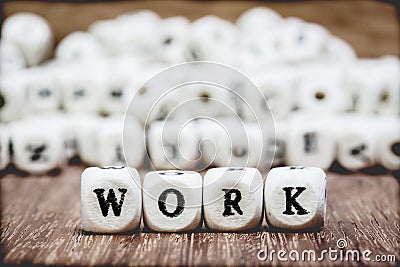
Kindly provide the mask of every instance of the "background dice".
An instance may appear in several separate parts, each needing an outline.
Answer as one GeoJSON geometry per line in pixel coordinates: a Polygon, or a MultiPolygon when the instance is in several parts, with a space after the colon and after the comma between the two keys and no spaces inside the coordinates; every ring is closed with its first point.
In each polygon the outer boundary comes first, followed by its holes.
{"type": "Polygon", "coordinates": [[[97,140],[97,165],[117,165],[135,167],[141,166],[144,158],[144,153],[145,141],[143,128],[141,126],[134,117],[127,117],[124,124],[124,117],[120,116],[113,116],[105,119],[98,125],[96,138],[97,140]]]}
{"type": "Polygon", "coordinates": [[[138,228],[141,220],[141,214],[142,200],[139,175],[136,169],[126,167],[112,166],[106,167],[94,167],[88,168],[82,173],[81,180],[81,217],[83,230],[91,232],[102,233],[114,233],[134,230],[138,228]]]}
{"type": "Polygon", "coordinates": [[[148,151],[150,155],[151,163],[157,169],[169,168],[176,169],[190,169],[195,168],[200,157],[198,148],[199,144],[199,136],[198,136],[196,124],[192,122],[186,123],[184,121],[176,120],[172,121],[161,121],[152,123],[148,131],[147,139],[148,151]]]}
{"type": "Polygon", "coordinates": [[[202,209],[202,179],[199,173],[196,172],[173,170],[164,171],[150,172],[146,174],[143,184],[143,208],[145,223],[152,230],[164,232],[173,232],[194,230],[200,226],[202,209]]]}
{"type": "Polygon", "coordinates": [[[42,62],[50,56],[52,52],[53,40],[53,34],[49,24],[43,17],[32,13],[22,12],[10,16],[5,20],[2,26],[2,38],[15,44],[21,51],[29,66],[35,66],[42,62]]]}
{"type": "Polygon", "coordinates": [[[330,116],[322,116],[315,120],[315,115],[307,114],[298,114],[290,118],[289,123],[289,130],[285,133],[286,141],[286,163],[293,165],[299,165],[319,167],[325,169],[330,167],[335,157],[336,148],[335,137],[335,132],[330,129],[326,124],[328,122],[334,119],[330,116]]]}
{"type": "Polygon", "coordinates": [[[4,170],[6,168],[10,161],[9,146],[9,136],[8,127],[6,127],[3,125],[1,125],[0,128],[0,171],[4,170]]]}
{"type": "Polygon", "coordinates": [[[326,219],[326,176],[322,169],[311,167],[282,167],[271,169],[269,172],[265,182],[264,197],[267,223],[273,228],[277,228],[284,231],[316,229],[322,228],[326,219]]]}
{"type": "Polygon", "coordinates": [[[23,121],[14,122],[10,127],[10,133],[13,152],[12,161],[18,169],[34,174],[44,174],[47,172],[64,166],[66,157],[64,153],[64,149],[63,128],[58,124],[51,120],[47,120],[38,118],[32,118],[29,120],[27,119],[23,121]]]}
{"type": "Polygon", "coordinates": [[[203,206],[205,223],[211,230],[228,231],[239,231],[253,228],[259,225],[262,218],[263,196],[262,188],[263,184],[263,180],[259,171],[254,168],[228,167],[226,168],[214,168],[207,171],[204,177],[203,196],[203,206]]]}

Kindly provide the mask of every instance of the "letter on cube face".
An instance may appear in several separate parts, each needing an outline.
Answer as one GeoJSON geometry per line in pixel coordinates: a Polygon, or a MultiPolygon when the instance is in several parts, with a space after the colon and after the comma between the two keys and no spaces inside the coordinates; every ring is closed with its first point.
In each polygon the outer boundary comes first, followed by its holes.
{"type": "Polygon", "coordinates": [[[244,230],[253,228],[259,225],[262,217],[262,208],[263,194],[262,189],[263,181],[260,172],[254,168],[230,167],[226,168],[215,168],[208,170],[204,177],[203,198],[203,206],[205,222],[210,229],[214,230],[227,231],[244,230]]]}
{"type": "Polygon", "coordinates": [[[286,158],[287,164],[294,165],[301,165],[319,167],[325,169],[330,168],[335,156],[335,142],[334,135],[328,127],[322,123],[318,122],[310,122],[307,117],[298,120],[294,120],[289,125],[289,129],[286,135],[286,147],[287,151],[286,158]]]}
{"type": "Polygon", "coordinates": [[[155,231],[170,232],[186,231],[195,229],[199,226],[201,221],[202,189],[202,179],[199,173],[190,171],[154,171],[146,174],[143,185],[143,206],[144,218],[147,226],[155,231]]]}
{"type": "Polygon", "coordinates": [[[81,217],[83,230],[91,232],[102,233],[113,233],[129,231],[136,229],[140,225],[142,200],[139,175],[136,169],[125,167],[111,167],[94,167],[88,168],[82,173],[81,180],[81,217]]]}
{"type": "Polygon", "coordinates": [[[265,189],[264,196],[267,222],[271,227],[284,230],[296,230],[319,229],[323,227],[326,215],[326,176],[322,169],[313,167],[281,167],[270,170],[265,183],[265,189]]]}
{"type": "Polygon", "coordinates": [[[29,121],[20,121],[13,123],[10,129],[10,134],[13,147],[13,162],[18,169],[34,174],[42,174],[54,169],[58,168],[63,164],[65,159],[64,150],[64,142],[62,134],[62,127],[45,121],[33,120],[29,121]]]}

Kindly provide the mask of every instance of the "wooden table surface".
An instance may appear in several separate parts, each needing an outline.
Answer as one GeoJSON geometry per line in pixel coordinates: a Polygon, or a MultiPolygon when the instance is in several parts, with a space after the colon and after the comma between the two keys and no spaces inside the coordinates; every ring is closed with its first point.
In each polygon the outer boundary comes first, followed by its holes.
{"type": "Polygon", "coordinates": [[[369,249],[372,253],[371,258],[377,255],[393,255],[400,261],[400,234],[399,199],[400,187],[398,182],[394,177],[387,175],[368,176],[364,174],[342,175],[328,172],[328,186],[327,223],[323,230],[313,233],[282,233],[270,232],[266,226],[244,233],[219,233],[202,230],[191,233],[156,233],[145,230],[134,233],[111,235],[90,235],[82,231],[80,221],[80,177],[83,167],[74,166],[54,177],[20,177],[13,175],[7,175],[1,179],[1,203],[2,209],[1,232],[1,245],[5,263],[26,263],[60,265],[140,265],[144,266],[175,265],[223,265],[232,266],[243,265],[252,266],[273,264],[278,265],[319,266],[360,265],[358,264],[386,266],[390,263],[365,262],[353,262],[331,261],[327,258],[321,262],[278,262],[275,257],[273,262],[257,260],[258,249],[267,247],[269,251],[283,249],[287,251],[313,249],[319,255],[321,251],[328,248],[337,249],[337,239],[345,239],[348,245],[345,250],[356,249],[362,252],[369,249]]]}
{"type": "MultiPolygon", "coordinates": [[[[386,266],[390,263],[328,261],[327,256],[323,262],[277,262],[276,255],[273,261],[258,261],[257,254],[260,249],[267,247],[268,251],[283,249],[287,251],[314,249],[318,255],[324,249],[337,249],[337,240],[344,238],[348,245],[345,249],[371,250],[373,259],[376,255],[395,255],[398,266],[400,259],[400,253],[399,182],[391,175],[373,175],[357,174],[341,175],[328,172],[328,190],[327,225],[322,231],[314,233],[276,233],[268,231],[266,226],[248,233],[214,233],[203,230],[194,233],[164,234],[143,231],[120,235],[91,235],[83,233],[80,223],[80,177],[83,167],[74,166],[65,170],[57,177],[22,177],[9,174],[1,178],[1,250],[4,263],[11,264],[25,263],[59,265],[160,265],[246,265],[250,266],[263,265],[333,266],[352,265],[386,266]]],[[[285,3],[265,3],[249,1],[131,1],[112,3],[59,3],[11,1],[2,5],[5,17],[19,11],[31,11],[42,15],[50,21],[57,41],[70,32],[76,30],[85,30],[90,23],[97,19],[110,18],[127,11],[146,7],[157,12],[163,17],[178,15],[188,16],[192,20],[207,14],[214,14],[233,21],[245,10],[253,6],[263,5],[274,8],[284,16],[297,16],[309,21],[322,24],[334,34],[350,42],[361,57],[374,57],[388,54],[399,55],[399,25],[395,7],[387,3],[371,1],[320,1],[285,3]]]]}

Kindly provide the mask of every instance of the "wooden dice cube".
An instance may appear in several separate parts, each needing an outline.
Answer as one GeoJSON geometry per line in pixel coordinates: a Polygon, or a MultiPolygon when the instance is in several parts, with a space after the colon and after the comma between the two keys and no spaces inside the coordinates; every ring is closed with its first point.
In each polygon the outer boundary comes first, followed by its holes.
{"type": "Polygon", "coordinates": [[[18,12],[8,17],[4,22],[2,26],[2,38],[17,45],[22,52],[29,66],[33,66],[38,65],[50,56],[52,52],[53,41],[53,34],[49,23],[42,17],[33,13],[25,12],[18,12]]]}
{"type": "Polygon", "coordinates": [[[134,167],[138,167],[142,164],[144,157],[144,147],[145,141],[143,133],[143,129],[134,117],[127,116],[125,121],[123,116],[110,116],[101,123],[97,129],[97,161],[99,165],[117,165],[134,167]]]}
{"type": "Polygon", "coordinates": [[[1,125],[0,130],[0,171],[6,168],[10,160],[9,147],[9,137],[8,128],[3,125],[1,125]]]}
{"type": "Polygon", "coordinates": [[[292,117],[289,123],[289,129],[286,134],[286,148],[287,152],[286,157],[286,163],[290,165],[299,165],[319,167],[327,170],[331,165],[335,157],[336,149],[335,135],[332,130],[326,127],[325,122],[334,119],[330,116],[321,117],[316,120],[315,116],[306,113],[304,114],[298,114],[292,117]]]}
{"type": "Polygon", "coordinates": [[[323,227],[326,216],[326,175],[322,169],[314,167],[278,167],[270,170],[265,183],[264,197],[267,222],[273,228],[285,231],[298,230],[319,229],[323,227]]]}
{"type": "Polygon", "coordinates": [[[152,165],[157,169],[195,169],[200,157],[198,149],[199,141],[197,134],[196,123],[186,123],[178,120],[172,121],[161,121],[152,123],[147,136],[148,144],[148,149],[150,156],[152,165]]]}
{"type": "Polygon", "coordinates": [[[262,176],[258,170],[254,168],[230,167],[216,168],[208,170],[204,177],[203,196],[203,202],[204,218],[207,226],[212,230],[227,231],[239,231],[253,228],[259,225],[262,218],[263,194],[262,190],[263,182],[262,176]]]}
{"type": "Polygon", "coordinates": [[[170,232],[187,231],[195,229],[199,227],[201,220],[202,190],[202,179],[199,173],[190,171],[154,171],[146,174],[143,184],[143,205],[144,219],[147,226],[153,230],[163,232],[170,232]]]}
{"type": "Polygon", "coordinates": [[[13,155],[12,161],[18,169],[33,174],[44,174],[52,170],[62,167],[65,162],[66,156],[64,152],[64,147],[63,128],[50,119],[43,118],[31,118],[12,123],[10,127],[10,138],[12,143],[13,155]]]}
{"type": "Polygon", "coordinates": [[[81,217],[83,230],[91,232],[102,233],[113,233],[130,231],[138,228],[141,218],[141,214],[142,200],[139,175],[136,169],[125,167],[110,166],[108,167],[94,167],[88,168],[82,173],[81,180],[81,217]]]}

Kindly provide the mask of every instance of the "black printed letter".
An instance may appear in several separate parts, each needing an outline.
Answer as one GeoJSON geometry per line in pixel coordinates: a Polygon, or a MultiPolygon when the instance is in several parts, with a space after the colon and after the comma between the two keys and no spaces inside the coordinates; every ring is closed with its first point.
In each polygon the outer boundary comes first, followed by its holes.
{"type": "Polygon", "coordinates": [[[228,217],[226,216],[235,215],[232,211],[232,206],[234,209],[239,215],[243,215],[243,213],[238,204],[240,202],[241,198],[241,193],[239,190],[235,189],[223,189],[221,190],[225,192],[224,209],[223,216],[228,217]],[[235,195],[235,199],[232,200],[232,196],[233,192],[235,195]]]}
{"type": "Polygon", "coordinates": [[[159,197],[158,201],[158,205],[161,212],[165,215],[172,218],[176,217],[182,213],[184,209],[185,202],[183,194],[179,191],[175,189],[171,188],[163,191],[159,197]],[[177,199],[177,205],[176,209],[172,212],[168,212],[166,208],[166,199],[169,193],[170,195],[171,193],[176,195],[177,199]]]}
{"type": "Polygon", "coordinates": [[[109,194],[108,192],[107,200],[105,200],[104,195],[104,189],[98,188],[93,191],[97,196],[103,216],[106,217],[108,214],[109,207],[110,203],[113,211],[115,216],[120,216],[122,205],[124,201],[125,194],[128,190],[123,188],[117,188],[119,189],[117,190],[121,192],[121,197],[118,205],[117,200],[113,189],[109,189],[109,194]]]}
{"type": "Polygon", "coordinates": [[[286,199],[286,209],[287,210],[283,211],[283,214],[291,215],[295,214],[292,210],[292,206],[294,206],[296,208],[298,216],[299,215],[304,215],[310,213],[302,207],[296,200],[296,198],[307,188],[303,187],[296,187],[297,191],[294,195],[291,195],[291,191],[295,188],[291,187],[283,187],[285,188],[281,188],[285,191],[286,199]]]}

